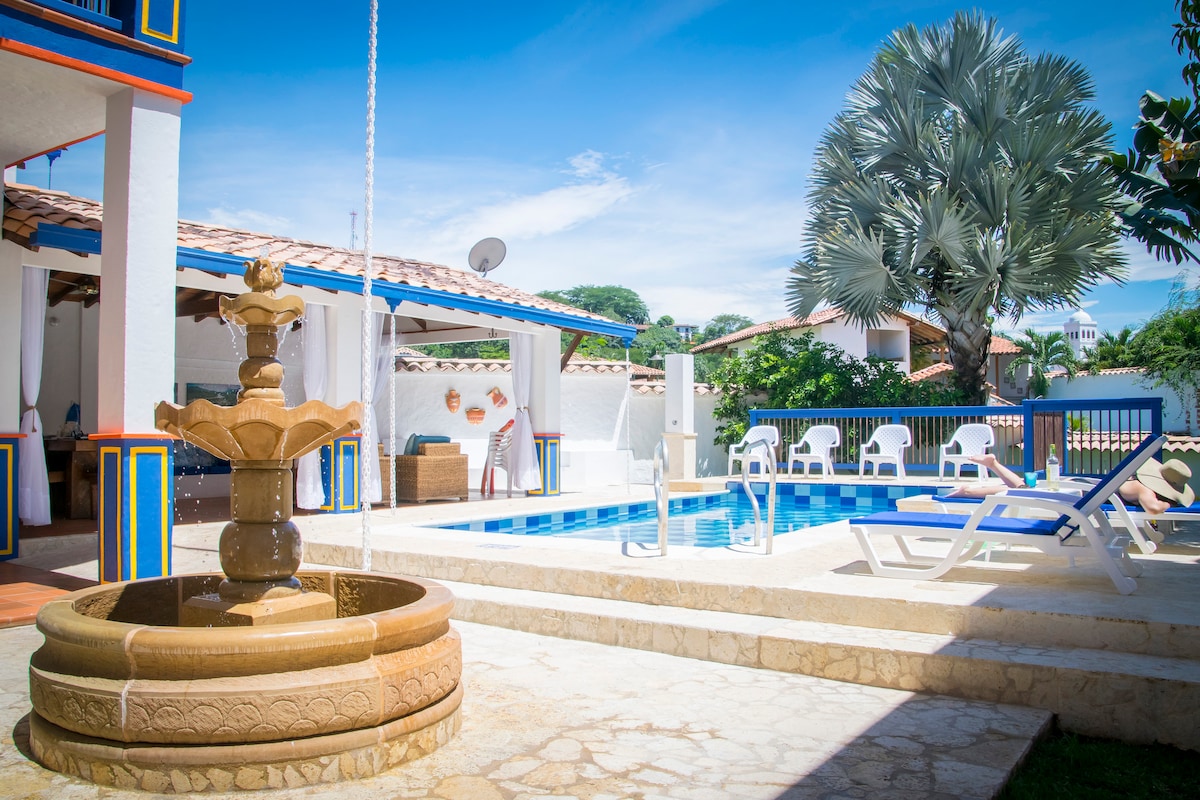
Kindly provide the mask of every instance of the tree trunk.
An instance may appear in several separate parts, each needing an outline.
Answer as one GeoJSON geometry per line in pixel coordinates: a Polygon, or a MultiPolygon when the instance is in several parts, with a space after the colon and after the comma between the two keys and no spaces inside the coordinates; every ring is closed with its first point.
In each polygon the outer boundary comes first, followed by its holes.
{"type": "Polygon", "coordinates": [[[991,340],[991,331],[985,312],[962,312],[948,305],[940,305],[935,308],[946,324],[949,356],[954,369],[953,385],[961,394],[966,404],[986,405],[988,400],[987,373],[991,340]]]}

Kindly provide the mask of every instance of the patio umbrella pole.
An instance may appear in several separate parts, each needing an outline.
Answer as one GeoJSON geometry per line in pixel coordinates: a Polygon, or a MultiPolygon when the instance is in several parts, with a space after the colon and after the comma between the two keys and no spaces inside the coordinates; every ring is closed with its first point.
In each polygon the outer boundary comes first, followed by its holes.
{"type": "MultiPolygon", "coordinates": [[[[373,327],[371,318],[372,300],[372,271],[373,198],[377,42],[378,0],[371,0],[369,22],[367,115],[366,126],[365,206],[364,213],[364,256],[362,338],[362,362],[361,366],[363,409],[362,443],[370,443],[374,409],[369,399],[373,394],[373,365],[374,354],[373,327]]],[[[371,568],[370,490],[371,462],[377,459],[374,454],[360,452],[360,498],[362,513],[361,570],[368,572],[371,568]]]]}

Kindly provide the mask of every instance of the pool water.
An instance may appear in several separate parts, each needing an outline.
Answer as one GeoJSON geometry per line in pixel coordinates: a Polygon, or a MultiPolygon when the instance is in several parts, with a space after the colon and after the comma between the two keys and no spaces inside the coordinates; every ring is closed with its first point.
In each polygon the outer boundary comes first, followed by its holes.
{"type": "MultiPolygon", "coordinates": [[[[541,536],[658,545],[658,524],[654,503],[635,503],[626,505],[443,526],[450,529],[483,531],[516,535],[541,536]]],[[[754,530],[754,515],[749,501],[741,491],[705,497],[692,497],[672,501],[668,521],[668,544],[711,548],[752,541],[754,530]]],[[[777,501],[774,535],[780,535],[879,511],[894,510],[894,503],[885,498],[857,497],[852,502],[812,503],[808,497],[780,496],[777,501]]],[[[759,498],[765,533],[766,513],[765,497],[759,498]]]]}

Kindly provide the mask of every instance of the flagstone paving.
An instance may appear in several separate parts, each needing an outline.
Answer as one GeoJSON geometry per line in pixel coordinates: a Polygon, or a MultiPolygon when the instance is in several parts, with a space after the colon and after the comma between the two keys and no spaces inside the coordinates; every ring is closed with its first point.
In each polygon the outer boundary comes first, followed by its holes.
{"type": "MultiPolygon", "coordinates": [[[[248,770],[189,776],[191,783],[209,786],[210,797],[311,798],[441,798],[445,800],[486,800],[548,796],[597,800],[624,798],[694,800],[725,798],[986,798],[994,796],[1051,716],[1044,711],[931,696],[546,637],[468,623],[454,623],[463,635],[465,695],[462,730],[434,754],[367,781],[289,790],[285,773],[258,774],[248,770]],[[265,785],[271,788],[250,794],[235,792],[235,786],[265,785]]],[[[0,630],[0,797],[39,800],[143,800],[152,794],[98,787],[42,769],[28,758],[26,673],[29,656],[41,641],[37,629],[30,626],[0,630]]]]}

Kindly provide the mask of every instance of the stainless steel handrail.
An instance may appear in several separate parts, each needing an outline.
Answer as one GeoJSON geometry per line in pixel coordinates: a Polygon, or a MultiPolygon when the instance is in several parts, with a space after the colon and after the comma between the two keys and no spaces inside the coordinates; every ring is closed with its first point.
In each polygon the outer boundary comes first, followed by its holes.
{"type": "Polygon", "coordinates": [[[653,459],[653,475],[658,526],[658,544],[661,555],[666,556],[668,549],[668,541],[669,485],[665,479],[665,475],[669,470],[669,457],[665,437],[660,439],[655,448],[653,459]]]}
{"type": "Polygon", "coordinates": [[[766,451],[763,461],[768,478],[766,547],[764,552],[770,556],[773,546],[773,535],[775,524],[777,469],[773,445],[766,439],[759,439],[747,444],[742,452],[746,457],[742,459],[742,482],[743,488],[749,498],[755,521],[753,546],[758,547],[762,540],[762,523],[760,506],[750,484],[749,470],[752,459],[748,457],[755,449],[761,448],[766,451]]]}

